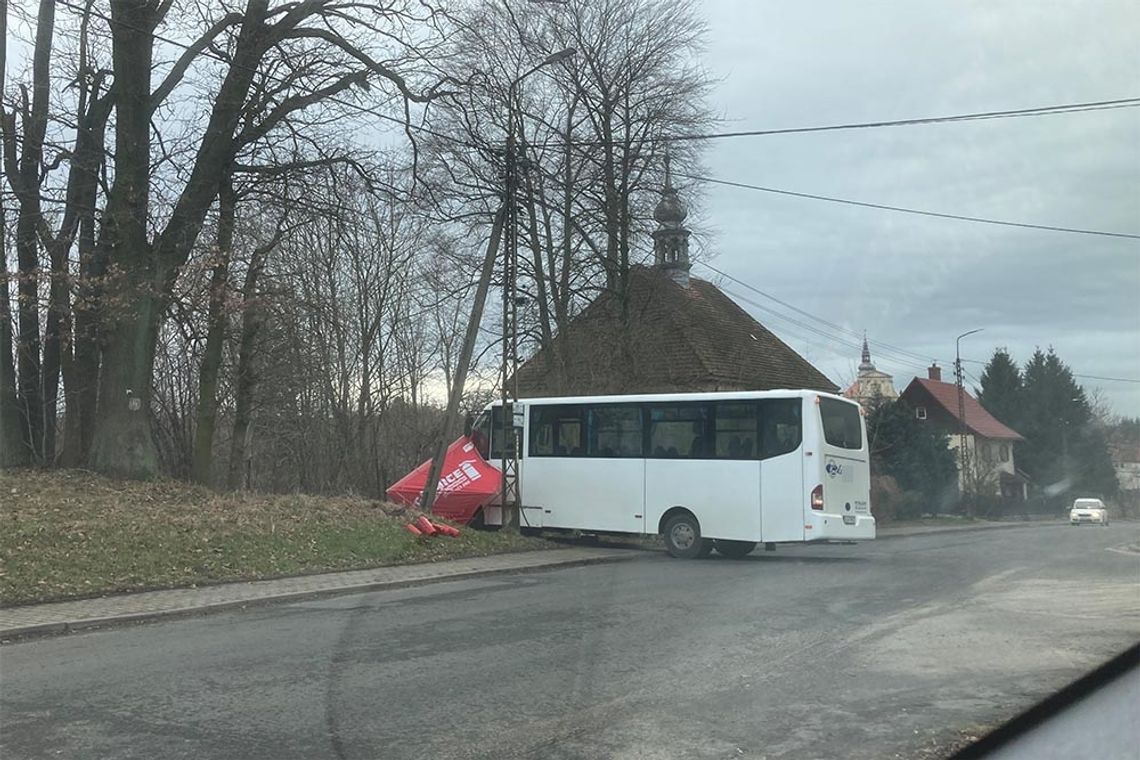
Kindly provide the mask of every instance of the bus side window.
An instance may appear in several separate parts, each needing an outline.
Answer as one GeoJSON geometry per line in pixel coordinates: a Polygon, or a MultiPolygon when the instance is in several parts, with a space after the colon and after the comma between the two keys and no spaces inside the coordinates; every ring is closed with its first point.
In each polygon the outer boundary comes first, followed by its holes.
{"type": "Polygon", "coordinates": [[[710,443],[711,425],[711,405],[689,403],[673,405],[654,405],[649,408],[649,440],[646,455],[653,458],[703,458],[712,456],[710,443]]]}
{"type": "MultiPolygon", "coordinates": [[[[490,453],[491,461],[502,458],[504,454],[504,446],[503,415],[502,406],[496,406],[492,408],[490,431],[491,448],[490,453]]],[[[506,436],[506,456],[514,456],[516,441],[521,439],[522,427],[511,427],[506,436]]]]}
{"type": "Polygon", "coordinates": [[[767,399],[760,401],[760,459],[766,459],[786,454],[798,449],[802,440],[802,421],[801,398],[767,399]]]}
{"type": "Polygon", "coordinates": [[[588,455],[592,457],[615,457],[638,458],[642,457],[642,416],[640,406],[607,404],[589,408],[589,444],[588,455]]]}
{"type": "Polygon", "coordinates": [[[582,409],[576,406],[534,406],[531,411],[529,456],[583,456],[582,409]]]}
{"type": "Polygon", "coordinates": [[[755,402],[734,402],[719,402],[715,404],[715,425],[714,456],[718,459],[755,459],[757,448],[756,443],[758,435],[758,411],[755,402]]]}
{"type": "Polygon", "coordinates": [[[470,437],[482,459],[488,460],[490,455],[490,416],[485,411],[474,421],[470,437]]]}
{"type": "Polygon", "coordinates": [[[534,456],[549,456],[554,454],[554,426],[553,421],[543,414],[539,414],[538,410],[533,410],[530,434],[530,448],[529,455],[534,456]]]}
{"type": "Polygon", "coordinates": [[[584,452],[582,437],[582,424],[579,410],[571,410],[570,414],[561,413],[556,421],[555,456],[582,456],[584,452]]]}

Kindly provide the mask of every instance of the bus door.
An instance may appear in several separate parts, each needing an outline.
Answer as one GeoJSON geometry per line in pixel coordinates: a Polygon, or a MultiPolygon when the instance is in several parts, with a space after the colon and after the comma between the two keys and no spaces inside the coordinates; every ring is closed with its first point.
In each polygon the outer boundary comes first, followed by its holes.
{"type": "Polygon", "coordinates": [[[800,397],[782,399],[763,399],[759,402],[760,476],[762,534],[764,542],[801,541],[805,540],[804,513],[807,499],[804,486],[805,453],[803,442],[804,399],[800,397]]]}

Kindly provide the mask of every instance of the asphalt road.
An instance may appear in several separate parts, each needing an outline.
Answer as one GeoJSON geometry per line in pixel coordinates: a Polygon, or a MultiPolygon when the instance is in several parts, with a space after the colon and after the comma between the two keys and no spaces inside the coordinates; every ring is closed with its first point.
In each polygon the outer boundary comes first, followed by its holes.
{"type": "Polygon", "coordinates": [[[942,756],[949,744],[1011,716],[1140,638],[1140,578],[1140,524],[1113,523],[1109,528],[1053,526],[897,538],[858,545],[785,547],[741,560],[678,561],[650,552],[627,562],[370,593],[7,645],[0,650],[0,757],[15,758],[528,758],[873,758],[942,756]]]}

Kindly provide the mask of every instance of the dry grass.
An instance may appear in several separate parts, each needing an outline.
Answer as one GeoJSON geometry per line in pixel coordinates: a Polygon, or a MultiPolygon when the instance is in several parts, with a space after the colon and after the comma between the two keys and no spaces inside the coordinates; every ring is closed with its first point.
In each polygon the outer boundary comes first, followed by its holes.
{"type": "Polygon", "coordinates": [[[101,595],[111,593],[433,561],[544,548],[545,541],[513,535],[464,530],[459,538],[417,538],[403,529],[409,515],[397,506],[357,498],[256,494],[220,494],[179,482],[122,482],[79,471],[0,471],[0,604],[9,605],[101,595]]]}

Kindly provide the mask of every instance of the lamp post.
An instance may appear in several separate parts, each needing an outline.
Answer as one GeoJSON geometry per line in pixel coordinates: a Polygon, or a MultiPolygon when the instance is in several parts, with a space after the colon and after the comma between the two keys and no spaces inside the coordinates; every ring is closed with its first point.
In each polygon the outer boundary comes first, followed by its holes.
{"type": "MultiPolygon", "coordinates": [[[[965,416],[965,398],[963,373],[960,355],[960,342],[964,337],[981,332],[985,328],[978,328],[963,333],[956,338],[955,371],[958,404],[959,432],[960,437],[959,444],[961,481],[964,493],[967,490],[969,471],[968,432],[965,416]]],[[[965,493],[966,500],[967,516],[973,517],[973,501],[970,494],[965,493]]]]}
{"type": "Polygon", "coordinates": [[[507,135],[505,163],[506,183],[505,203],[506,217],[506,245],[503,266],[503,336],[501,379],[501,465],[502,481],[500,497],[503,527],[512,530],[517,529],[519,523],[518,496],[518,448],[521,442],[515,439],[508,452],[507,440],[514,439],[512,409],[508,403],[518,399],[518,341],[517,318],[518,299],[517,278],[517,207],[518,167],[516,121],[521,118],[516,105],[518,87],[527,77],[545,67],[573,57],[577,52],[575,48],[566,48],[550,55],[515,78],[508,86],[507,135]]]}

